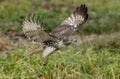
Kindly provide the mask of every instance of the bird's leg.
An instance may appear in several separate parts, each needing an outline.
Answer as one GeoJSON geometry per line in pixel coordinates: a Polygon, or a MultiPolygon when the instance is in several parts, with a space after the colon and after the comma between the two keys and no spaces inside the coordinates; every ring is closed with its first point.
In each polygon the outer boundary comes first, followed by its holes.
{"type": "Polygon", "coordinates": [[[44,65],[45,66],[48,62],[49,56],[45,57],[47,58],[43,58],[40,62],[40,65],[44,65]]]}
{"type": "Polygon", "coordinates": [[[52,47],[46,47],[43,52],[42,56],[43,58],[41,63],[39,64],[46,65],[48,62],[49,55],[50,55],[58,48],[52,47]]]}

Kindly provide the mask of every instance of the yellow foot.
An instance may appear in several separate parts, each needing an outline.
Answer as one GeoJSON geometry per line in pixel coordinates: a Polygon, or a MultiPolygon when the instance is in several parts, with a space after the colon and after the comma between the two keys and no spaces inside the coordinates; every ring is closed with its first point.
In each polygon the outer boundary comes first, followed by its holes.
{"type": "Polygon", "coordinates": [[[48,64],[48,60],[47,59],[43,59],[40,63],[40,65],[44,66],[48,64]]]}

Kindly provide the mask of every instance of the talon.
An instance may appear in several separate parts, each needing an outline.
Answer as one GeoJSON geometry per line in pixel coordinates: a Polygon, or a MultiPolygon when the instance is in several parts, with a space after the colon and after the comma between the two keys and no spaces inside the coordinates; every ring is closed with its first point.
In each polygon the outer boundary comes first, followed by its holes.
{"type": "Polygon", "coordinates": [[[48,59],[43,59],[40,63],[40,65],[44,66],[48,64],[48,59]]]}

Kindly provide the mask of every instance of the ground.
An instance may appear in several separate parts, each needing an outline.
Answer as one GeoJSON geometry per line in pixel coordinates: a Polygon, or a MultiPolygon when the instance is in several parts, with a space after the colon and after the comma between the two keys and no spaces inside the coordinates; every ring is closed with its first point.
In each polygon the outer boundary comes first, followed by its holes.
{"type": "Polygon", "coordinates": [[[44,0],[17,0],[19,1],[13,0],[1,0],[0,3],[0,79],[119,79],[120,77],[120,24],[119,20],[120,12],[120,1],[118,0],[102,0],[98,1],[98,0],[64,0],[48,0],[50,1],[44,0]],[[35,54],[31,56],[27,56],[25,53],[31,49],[33,49],[37,47],[31,43],[25,36],[22,31],[22,22],[25,16],[30,13],[35,12],[40,18],[43,22],[43,25],[47,31],[51,31],[60,24],[61,21],[70,15],[70,14],[74,9],[74,8],[82,3],[86,4],[88,6],[89,16],[88,20],[75,34],[75,38],[79,39],[78,40],[77,43],[71,45],[67,47],[65,47],[51,55],[50,57],[47,65],[41,65],[40,62],[42,61],[41,52],[39,54],[35,54]]]}

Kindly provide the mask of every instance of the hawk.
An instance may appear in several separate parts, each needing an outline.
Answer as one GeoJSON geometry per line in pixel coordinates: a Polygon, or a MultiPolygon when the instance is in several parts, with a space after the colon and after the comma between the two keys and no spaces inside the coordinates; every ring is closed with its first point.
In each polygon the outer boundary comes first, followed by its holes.
{"type": "Polygon", "coordinates": [[[42,52],[43,50],[42,54],[43,58],[49,57],[47,56],[49,55],[58,49],[64,46],[66,46],[72,43],[74,40],[70,38],[75,31],[85,23],[88,17],[87,8],[85,4],[81,4],[83,5],[78,6],[73,13],[69,16],[71,17],[66,18],[65,20],[61,22],[61,24],[57,27],[50,33],[45,31],[43,27],[42,28],[42,24],[38,17],[34,14],[32,14],[26,17],[24,21],[23,22],[23,31],[24,33],[28,38],[29,39],[35,42],[41,46],[42,46],[42,52]]]}

